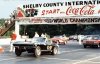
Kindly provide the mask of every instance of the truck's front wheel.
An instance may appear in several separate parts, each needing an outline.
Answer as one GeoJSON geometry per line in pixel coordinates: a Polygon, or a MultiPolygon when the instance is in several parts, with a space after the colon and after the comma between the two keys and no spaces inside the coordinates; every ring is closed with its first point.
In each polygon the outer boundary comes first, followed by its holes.
{"type": "Polygon", "coordinates": [[[22,53],[20,49],[16,48],[15,49],[15,54],[18,56],[20,56],[22,53]]]}

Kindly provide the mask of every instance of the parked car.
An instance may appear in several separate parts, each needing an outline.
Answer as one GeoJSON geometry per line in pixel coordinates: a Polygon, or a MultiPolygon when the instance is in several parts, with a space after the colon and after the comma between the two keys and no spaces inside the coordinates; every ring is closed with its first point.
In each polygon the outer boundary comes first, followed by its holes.
{"type": "Polygon", "coordinates": [[[61,36],[55,36],[52,38],[51,39],[53,43],[64,44],[66,44],[69,39],[69,38],[63,35],[59,35],[61,36]]]}
{"type": "Polygon", "coordinates": [[[92,36],[93,35],[86,35],[81,39],[81,43],[82,42],[85,40],[89,40],[92,36]]]}
{"type": "Polygon", "coordinates": [[[73,40],[80,41],[78,39],[78,35],[71,35],[70,37],[69,35],[69,40],[73,40]]]}
{"type": "Polygon", "coordinates": [[[57,54],[58,52],[58,47],[60,47],[56,44],[53,44],[49,39],[47,40],[46,38],[40,37],[34,37],[34,39],[33,37],[31,41],[25,41],[27,40],[23,41],[16,41],[13,45],[15,48],[15,54],[18,56],[20,56],[22,53],[23,52],[27,51],[29,53],[34,53],[35,57],[39,57],[40,56],[42,52],[48,52],[52,54],[53,55],[57,54]]]}
{"type": "Polygon", "coordinates": [[[82,41],[84,48],[88,47],[86,46],[95,47],[97,48],[100,47],[100,36],[96,35],[92,35],[85,37],[82,41]]]}

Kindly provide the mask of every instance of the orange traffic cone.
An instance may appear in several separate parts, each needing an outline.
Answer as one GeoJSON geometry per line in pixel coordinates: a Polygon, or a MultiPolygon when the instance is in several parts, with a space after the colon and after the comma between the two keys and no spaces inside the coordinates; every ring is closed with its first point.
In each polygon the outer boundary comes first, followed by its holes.
{"type": "Polygon", "coordinates": [[[0,53],[4,52],[4,50],[2,46],[0,46],[0,53]]]}

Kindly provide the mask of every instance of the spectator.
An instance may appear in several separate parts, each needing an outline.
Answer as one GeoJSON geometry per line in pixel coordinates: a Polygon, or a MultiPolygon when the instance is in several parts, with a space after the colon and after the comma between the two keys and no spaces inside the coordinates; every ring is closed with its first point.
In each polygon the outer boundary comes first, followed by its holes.
{"type": "Polygon", "coordinates": [[[45,34],[42,33],[41,37],[45,37],[45,34]]]}
{"type": "Polygon", "coordinates": [[[0,34],[2,31],[3,27],[1,25],[0,28],[0,34]]]}
{"type": "Polygon", "coordinates": [[[35,36],[33,37],[39,37],[38,33],[36,32],[35,31],[35,36]]]}
{"type": "Polygon", "coordinates": [[[15,20],[12,18],[10,18],[11,23],[15,20]]]}
{"type": "Polygon", "coordinates": [[[16,41],[17,36],[14,31],[13,31],[10,37],[11,38],[10,47],[10,52],[14,51],[13,43],[16,41]]]}
{"type": "Polygon", "coordinates": [[[49,36],[46,32],[45,34],[45,38],[51,39],[50,38],[50,34],[49,36]]]}
{"type": "Polygon", "coordinates": [[[5,20],[5,28],[9,27],[8,26],[8,20],[5,20]]]}
{"type": "Polygon", "coordinates": [[[9,19],[7,23],[8,23],[9,26],[11,23],[11,21],[9,19]]]}
{"type": "Polygon", "coordinates": [[[82,35],[78,35],[79,44],[81,45],[82,43],[82,38],[83,36],[82,35]]]}

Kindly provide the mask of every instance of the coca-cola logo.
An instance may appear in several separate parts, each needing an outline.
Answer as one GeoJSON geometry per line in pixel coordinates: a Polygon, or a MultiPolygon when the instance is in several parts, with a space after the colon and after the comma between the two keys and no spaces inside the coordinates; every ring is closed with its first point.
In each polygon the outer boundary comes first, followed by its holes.
{"type": "Polygon", "coordinates": [[[93,15],[95,10],[92,10],[96,7],[93,5],[86,5],[80,8],[75,8],[71,6],[67,8],[66,13],[66,15],[73,15],[71,14],[78,15],[93,15]]]}

